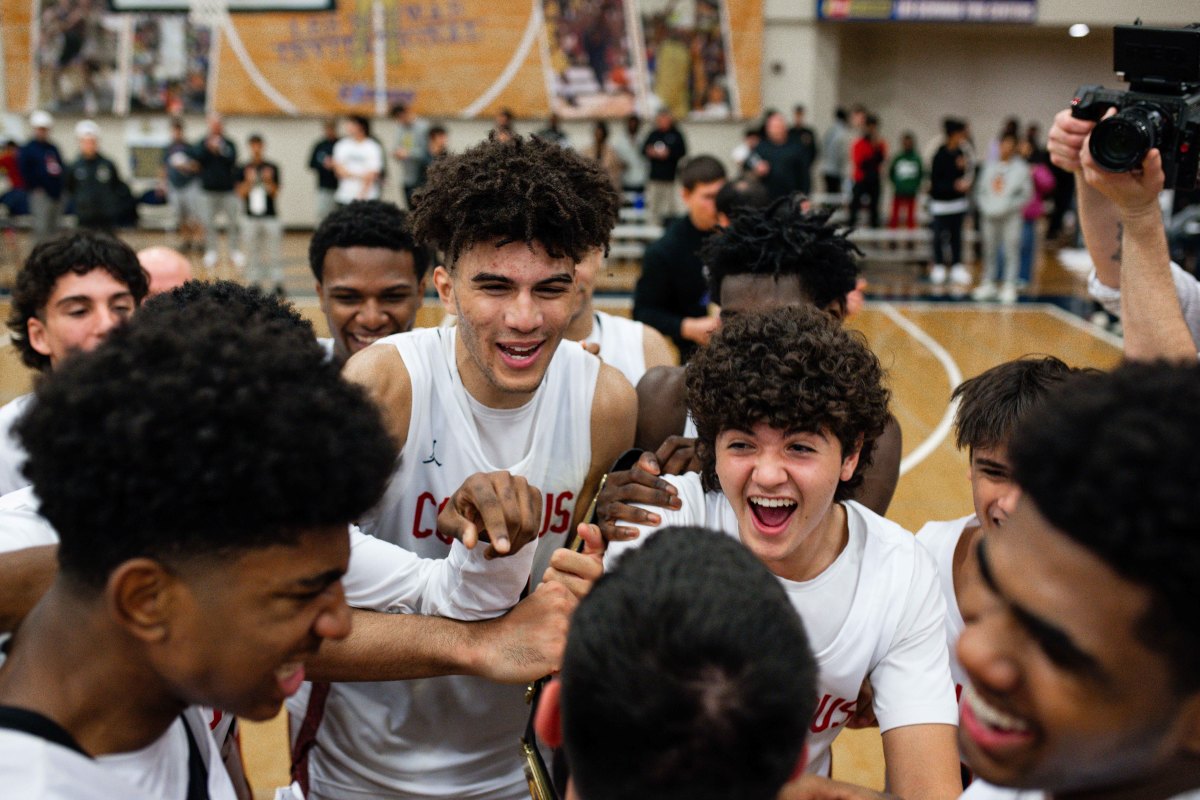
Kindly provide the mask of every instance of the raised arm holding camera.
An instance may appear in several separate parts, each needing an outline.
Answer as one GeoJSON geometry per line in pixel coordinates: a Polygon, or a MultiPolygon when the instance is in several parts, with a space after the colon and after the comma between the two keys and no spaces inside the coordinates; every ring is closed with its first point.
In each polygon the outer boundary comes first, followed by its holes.
{"type": "Polygon", "coordinates": [[[1125,353],[1128,359],[1195,359],[1200,342],[1200,282],[1170,262],[1158,196],[1167,182],[1176,189],[1196,186],[1200,115],[1200,29],[1158,29],[1136,26],[1118,26],[1114,40],[1114,65],[1131,86],[1129,93],[1082,86],[1070,109],[1058,113],[1048,141],[1052,160],[1060,168],[1082,174],[1084,180],[1077,182],[1080,227],[1096,268],[1088,284],[1094,297],[1111,309],[1119,307],[1125,330],[1125,353]]]}

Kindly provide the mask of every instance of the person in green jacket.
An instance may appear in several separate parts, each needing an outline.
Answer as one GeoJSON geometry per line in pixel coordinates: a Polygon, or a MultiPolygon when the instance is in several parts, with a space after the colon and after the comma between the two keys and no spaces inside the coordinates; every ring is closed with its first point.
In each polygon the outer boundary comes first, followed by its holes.
{"type": "Polygon", "coordinates": [[[889,228],[895,229],[899,227],[901,214],[905,215],[907,228],[912,229],[916,228],[916,199],[924,177],[924,170],[921,158],[916,149],[915,138],[911,132],[906,132],[902,135],[900,150],[892,161],[890,167],[890,178],[893,185],[893,196],[889,228]]]}

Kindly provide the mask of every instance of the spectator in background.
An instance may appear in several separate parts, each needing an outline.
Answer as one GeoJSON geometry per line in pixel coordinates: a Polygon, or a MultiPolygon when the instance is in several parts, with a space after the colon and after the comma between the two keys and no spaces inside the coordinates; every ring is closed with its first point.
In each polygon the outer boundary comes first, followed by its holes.
{"type": "Polygon", "coordinates": [[[963,149],[967,134],[966,124],[959,119],[948,118],[943,121],[945,139],[934,155],[930,172],[930,203],[933,255],[934,263],[930,272],[930,282],[935,285],[944,285],[948,277],[955,286],[966,287],[972,282],[971,273],[962,262],[962,229],[969,207],[968,192],[972,183],[968,174],[968,159],[963,149]],[[946,264],[953,264],[949,271],[946,264]]]}
{"type": "Polygon", "coordinates": [[[533,135],[545,141],[564,147],[570,147],[570,140],[566,133],[561,130],[560,123],[560,119],[558,115],[552,112],[549,117],[548,122],[546,127],[540,130],[533,135]]]}
{"type": "Polygon", "coordinates": [[[865,201],[867,209],[870,228],[880,228],[880,217],[879,206],[881,190],[881,171],[887,159],[887,150],[886,143],[878,137],[878,118],[873,115],[866,115],[862,135],[852,146],[851,155],[854,172],[854,178],[849,213],[849,223],[852,227],[856,224],[860,210],[865,201]]]}
{"type": "Polygon", "coordinates": [[[799,182],[799,190],[807,195],[812,193],[812,169],[817,159],[818,153],[817,141],[815,132],[805,124],[806,108],[802,105],[795,105],[793,109],[793,123],[788,132],[789,139],[799,144],[800,149],[803,156],[803,164],[799,182]]]}
{"type": "Polygon", "coordinates": [[[769,110],[764,125],[764,136],[752,152],[758,157],[752,164],[751,171],[764,184],[773,200],[800,191],[806,193],[802,186],[806,169],[805,154],[799,139],[790,135],[784,115],[781,111],[769,110]]]}
{"type": "Polygon", "coordinates": [[[245,266],[246,260],[240,248],[240,238],[238,206],[239,200],[235,192],[237,177],[237,149],[235,144],[224,135],[222,118],[214,113],[208,120],[208,132],[205,138],[194,147],[194,156],[199,166],[200,183],[204,193],[204,220],[206,247],[203,262],[209,270],[216,266],[219,256],[219,234],[216,222],[217,215],[223,213],[227,221],[228,243],[231,260],[239,270],[245,266]]]}
{"type": "Polygon", "coordinates": [[[846,109],[838,108],[835,113],[833,125],[826,131],[821,148],[821,170],[825,192],[831,194],[841,194],[844,188],[851,136],[846,109]]]}
{"type": "Polygon", "coordinates": [[[198,253],[203,250],[204,229],[203,224],[203,196],[198,178],[199,166],[193,156],[193,148],[185,139],[183,122],[176,118],[171,121],[172,140],[164,152],[163,165],[168,202],[175,213],[180,241],[177,250],[186,254],[194,249],[198,253]]]}
{"type": "Polygon", "coordinates": [[[356,200],[379,199],[381,195],[380,180],[384,162],[382,146],[370,136],[370,124],[366,117],[352,114],[346,121],[348,134],[336,143],[332,157],[334,171],[340,181],[335,195],[336,203],[346,205],[356,200]]]}
{"type": "Polygon", "coordinates": [[[763,137],[763,129],[759,126],[751,126],[743,129],[743,140],[731,152],[731,158],[742,175],[752,177],[755,181],[759,180],[754,174],[754,168],[761,157],[754,152],[763,137]]]}
{"type": "Polygon", "coordinates": [[[276,201],[280,184],[279,166],[264,159],[264,140],[259,134],[253,134],[248,140],[250,159],[240,170],[240,180],[236,191],[244,202],[244,227],[248,243],[247,282],[261,288],[272,287],[278,296],[284,294],[281,255],[281,223],[277,216],[276,201]]]}
{"type": "Polygon", "coordinates": [[[335,204],[335,195],[338,185],[338,179],[333,169],[333,150],[338,140],[336,119],[330,118],[323,122],[323,138],[317,141],[312,150],[309,160],[309,168],[317,173],[317,197],[316,212],[318,225],[333,209],[335,204]]]}
{"type": "Polygon", "coordinates": [[[642,143],[642,152],[649,160],[649,169],[646,204],[649,221],[655,225],[662,225],[667,218],[675,216],[677,211],[675,180],[679,163],[687,153],[686,141],[682,133],[676,126],[670,109],[664,107],[658,111],[655,117],[655,126],[642,143]]]}
{"type": "Polygon", "coordinates": [[[392,153],[401,166],[401,178],[406,207],[411,209],[413,193],[419,186],[428,157],[429,122],[414,115],[406,103],[396,103],[391,110],[391,117],[397,123],[396,145],[392,153]]]}
{"type": "Polygon", "coordinates": [[[21,175],[18,163],[18,144],[13,140],[9,139],[4,141],[0,148],[0,176],[6,181],[6,185],[0,188],[0,204],[6,207],[10,216],[24,215],[29,213],[27,196],[24,179],[21,175]]]}
{"type": "Polygon", "coordinates": [[[889,172],[893,188],[892,209],[888,227],[894,229],[899,228],[901,213],[906,217],[905,227],[913,230],[916,226],[916,200],[924,178],[924,170],[921,157],[917,151],[914,134],[906,132],[902,135],[900,151],[892,161],[889,172]]]}
{"type": "Polygon", "coordinates": [[[699,255],[700,245],[715,231],[718,221],[715,199],[726,179],[724,167],[713,156],[701,155],[689,160],[680,175],[683,183],[682,198],[688,214],[673,222],[662,237],[647,247],[643,261],[643,271],[635,289],[633,318],[655,328],[673,341],[680,352],[681,360],[686,361],[698,345],[706,344],[711,334],[720,324],[719,317],[708,314],[709,298],[704,267],[699,255]]]}
{"type": "Polygon", "coordinates": [[[996,159],[986,162],[975,187],[975,197],[982,223],[981,232],[984,268],[981,282],[972,293],[972,298],[979,301],[997,299],[1003,303],[1014,303],[1019,295],[1016,283],[1018,273],[1022,214],[1033,193],[1029,167],[1017,152],[1017,138],[1015,133],[1006,130],[1001,137],[996,159]],[[1003,252],[1003,264],[1001,264],[1001,248],[1003,252]],[[997,288],[997,280],[1003,281],[997,288]]]}
{"type": "Polygon", "coordinates": [[[612,140],[611,145],[615,153],[625,165],[621,178],[621,188],[626,192],[641,194],[645,191],[648,172],[648,162],[639,144],[640,120],[637,114],[630,114],[625,119],[625,125],[612,140]]]}
{"type": "Polygon", "coordinates": [[[98,147],[99,127],[93,120],[83,120],[76,125],[75,132],[78,142],[79,156],[66,171],[65,189],[72,198],[78,227],[102,231],[111,233],[117,224],[122,205],[126,198],[116,167],[111,160],[99,153],[98,147]]]}
{"type": "Polygon", "coordinates": [[[148,297],[167,292],[177,288],[193,278],[190,261],[178,251],[164,246],[153,246],[137,252],[137,260],[148,276],[149,286],[148,297]]]}
{"type": "Polygon", "coordinates": [[[18,166],[25,184],[31,219],[31,231],[34,245],[54,235],[59,229],[61,210],[61,201],[64,185],[64,168],[59,150],[49,137],[54,118],[48,113],[39,109],[30,115],[29,122],[33,132],[33,138],[21,148],[18,154],[18,166]]]}
{"type": "Polygon", "coordinates": [[[608,142],[608,127],[606,122],[602,120],[596,120],[593,125],[593,143],[584,154],[598,162],[603,170],[609,175],[614,187],[619,193],[622,189],[622,177],[626,166],[612,146],[608,142]]]}
{"type": "Polygon", "coordinates": [[[1039,222],[1045,214],[1045,201],[1053,195],[1056,183],[1054,175],[1050,168],[1048,152],[1039,146],[1036,137],[1037,126],[1030,126],[1026,138],[1018,146],[1018,153],[1029,164],[1032,192],[1028,202],[1023,209],[1020,260],[1018,279],[1018,286],[1026,286],[1032,284],[1039,222]]]}
{"type": "MultiPolygon", "coordinates": [[[[449,154],[448,147],[448,130],[444,127],[437,124],[429,128],[427,157],[422,164],[417,183],[416,188],[424,186],[427,181],[429,168],[449,154]]],[[[415,205],[418,199],[414,193],[412,201],[415,205]]]]}
{"type": "Polygon", "coordinates": [[[494,120],[493,134],[499,141],[510,141],[515,134],[513,113],[508,107],[502,107],[496,113],[494,120]]]}

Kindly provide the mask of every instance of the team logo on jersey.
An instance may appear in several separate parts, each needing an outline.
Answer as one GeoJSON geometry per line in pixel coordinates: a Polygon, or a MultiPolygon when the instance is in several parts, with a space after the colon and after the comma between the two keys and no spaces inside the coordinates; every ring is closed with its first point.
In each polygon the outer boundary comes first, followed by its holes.
{"type": "Polygon", "coordinates": [[[431,452],[428,458],[426,458],[421,464],[426,464],[433,463],[439,467],[443,466],[436,456],[436,448],[437,440],[435,439],[432,443],[431,452]]]}

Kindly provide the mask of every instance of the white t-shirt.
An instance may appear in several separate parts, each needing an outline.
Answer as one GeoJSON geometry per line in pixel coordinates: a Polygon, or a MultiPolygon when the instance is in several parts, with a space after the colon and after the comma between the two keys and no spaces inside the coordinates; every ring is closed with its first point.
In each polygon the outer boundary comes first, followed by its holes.
{"type": "MultiPolygon", "coordinates": [[[[1052,800],[1052,795],[1036,790],[1020,790],[995,786],[980,780],[975,780],[967,790],[960,796],[960,800],[1052,800]]],[[[1171,800],[1200,800],[1200,790],[1195,790],[1174,796],[1171,800]]]]}
{"type": "MultiPolygon", "coordinates": [[[[566,541],[576,502],[591,462],[591,406],[601,362],[577,346],[558,346],[530,408],[532,428],[505,444],[502,437],[492,439],[492,447],[516,449],[489,458],[455,360],[456,327],[417,330],[388,337],[371,346],[397,348],[414,387],[407,440],[383,501],[362,523],[365,531],[426,557],[444,558],[448,547],[434,526],[439,507],[471,473],[504,470],[523,477],[543,492],[543,524],[532,571],[535,581],[542,575],[552,552],[566,541]]],[[[315,744],[308,757],[309,800],[384,798],[478,798],[524,800],[529,796],[517,745],[529,712],[522,686],[507,686],[468,676],[450,676],[398,682],[332,684],[322,714],[313,709],[312,720],[319,720],[315,744]]],[[[289,701],[289,711],[302,717],[309,710],[289,701]]]]}
{"type": "MultiPolygon", "coordinates": [[[[142,750],[91,759],[73,750],[31,734],[0,728],[0,784],[6,797],[36,800],[185,800],[188,786],[189,750],[183,720],[176,720],[160,738],[142,750]]],[[[223,764],[219,749],[206,723],[203,709],[191,708],[185,712],[208,771],[208,791],[210,800],[236,800],[237,795],[223,764]]]]}
{"type": "Polygon", "coordinates": [[[965,624],[958,606],[954,585],[953,572],[954,553],[965,529],[980,525],[974,514],[959,519],[947,521],[932,521],[923,526],[916,535],[918,541],[933,557],[938,569],[940,586],[946,608],[946,638],[949,654],[951,674],[955,684],[956,697],[961,700],[962,689],[967,683],[966,675],[956,656],[956,644],[965,624]]]}
{"type": "Polygon", "coordinates": [[[29,485],[29,480],[22,474],[21,469],[26,459],[26,453],[17,440],[12,429],[16,421],[26,409],[34,397],[32,392],[14,399],[0,408],[0,496],[29,485]]]}
{"type": "Polygon", "coordinates": [[[645,324],[627,318],[616,316],[600,311],[595,311],[593,329],[583,342],[600,345],[600,358],[621,372],[634,387],[646,372],[644,342],[645,324]]]}
{"type": "MultiPolygon", "coordinates": [[[[874,691],[874,707],[882,731],[914,724],[957,724],[957,709],[949,670],[944,631],[945,605],[938,587],[936,567],[928,553],[917,545],[912,534],[854,501],[844,503],[850,535],[846,549],[825,572],[808,582],[781,581],[806,626],[819,669],[818,704],[809,732],[809,773],[829,775],[830,745],[855,711],[862,680],[869,675],[874,691]],[[825,618],[840,617],[844,622],[834,630],[825,618]]],[[[662,525],[694,525],[721,530],[737,538],[738,526],[734,510],[722,493],[704,491],[697,473],[664,478],[677,487],[682,505],[681,510],[651,509],[662,517],[662,525]]],[[[619,569],[619,559],[625,551],[638,546],[657,528],[641,527],[638,540],[609,544],[605,567],[619,569]]]]}
{"type": "Polygon", "coordinates": [[[335,144],[332,154],[333,161],[347,171],[346,177],[340,178],[335,195],[336,202],[346,204],[361,199],[378,199],[380,195],[380,182],[379,178],[384,162],[383,150],[379,143],[369,137],[357,141],[349,137],[344,137],[335,144]],[[364,194],[364,176],[375,173],[376,178],[368,191],[364,194]]]}

